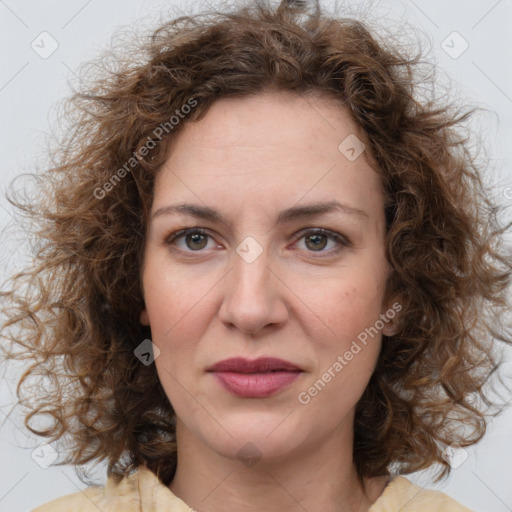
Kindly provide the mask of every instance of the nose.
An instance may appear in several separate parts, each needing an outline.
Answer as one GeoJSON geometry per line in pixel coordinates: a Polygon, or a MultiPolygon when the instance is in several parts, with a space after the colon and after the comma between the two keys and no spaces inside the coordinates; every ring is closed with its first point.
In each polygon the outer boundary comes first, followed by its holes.
{"type": "Polygon", "coordinates": [[[264,252],[256,260],[249,263],[239,256],[235,257],[234,267],[224,280],[223,300],[219,312],[220,319],[230,329],[236,328],[246,334],[260,334],[264,329],[276,328],[285,324],[288,317],[288,309],[286,305],[286,292],[287,288],[279,276],[271,270],[264,252]]]}

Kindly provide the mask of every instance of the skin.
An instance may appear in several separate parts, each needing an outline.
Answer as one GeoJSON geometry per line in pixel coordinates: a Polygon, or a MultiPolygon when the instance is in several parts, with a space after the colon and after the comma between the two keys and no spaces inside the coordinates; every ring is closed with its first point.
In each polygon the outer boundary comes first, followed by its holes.
{"type": "Polygon", "coordinates": [[[363,154],[351,162],[337,147],[350,134],[361,134],[343,106],[324,96],[303,96],[288,92],[268,92],[240,99],[222,99],[215,102],[202,120],[187,123],[172,147],[167,160],[156,177],[151,215],[172,204],[189,203],[215,208],[227,218],[227,224],[174,213],[161,213],[152,218],[148,226],[142,273],[145,307],[139,321],[151,327],[153,342],[161,351],[155,362],[160,381],[177,414],[178,467],[169,489],[197,511],[366,511],[380,495],[387,482],[384,478],[365,479],[364,486],[358,481],[352,459],[354,410],[375,368],[383,334],[392,335],[392,320],[305,406],[298,402],[299,393],[308,390],[366,328],[371,326],[392,306],[382,302],[389,268],[384,249],[385,219],[380,179],[363,154]],[[257,358],[265,356],[283,358],[305,370],[291,386],[267,398],[241,398],[226,391],[206,369],[218,361],[233,357],[257,358]],[[277,224],[277,214],[288,207],[335,200],[365,212],[366,216],[337,211],[277,224]],[[247,236],[254,237],[263,252],[250,264],[235,251],[247,236]],[[312,240],[300,232],[307,228],[324,228],[343,235],[351,243],[346,247],[325,236],[312,240]],[[198,227],[208,230],[208,237],[169,239],[179,229],[198,227]],[[257,462],[249,467],[238,453],[248,442],[257,462]]]}

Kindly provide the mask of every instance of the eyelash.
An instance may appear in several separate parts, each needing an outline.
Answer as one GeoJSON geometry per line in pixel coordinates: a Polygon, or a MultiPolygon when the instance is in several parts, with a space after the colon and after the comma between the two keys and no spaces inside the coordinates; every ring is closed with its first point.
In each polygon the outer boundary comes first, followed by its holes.
{"type": "MultiPolygon", "coordinates": [[[[306,252],[332,255],[338,253],[344,248],[352,247],[349,240],[343,236],[335,232],[322,228],[308,228],[308,229],[301,231],[295,239],[296,242],[308,236],[315,235],[324,235],[337,243],[339,247],[326,251],[322,250],[318,251],[308,251],[306,252]]],[[[199,234],[213,238],[208,231],[202,228],[187,228],[178,231],[170,235],[166,240],[166,244],[173,245],[175,241],[189,234],[199,234]]],[[[177,249],[186,253],[200,253],[204,250],[199,250],[195,251],[191,250],[183,251],[185,250],[177,249]]]]}

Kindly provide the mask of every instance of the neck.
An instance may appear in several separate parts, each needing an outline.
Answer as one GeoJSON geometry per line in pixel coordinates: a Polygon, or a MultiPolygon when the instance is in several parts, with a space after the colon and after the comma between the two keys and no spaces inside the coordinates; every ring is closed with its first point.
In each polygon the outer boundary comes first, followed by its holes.
{"type": "Polygon", "coordinates": [[[197,442],[185,428],[177,436],[179,457],[175,476],[170,486],[171,491],[191,507],[201,512],[237,512],[276,511],[303,512],[307,510],[322,510],[331,512],[366,512],[380,495],[387,482],[385,477],[359,480],[352,458],[352,436],[340,443],[339,436],[334,439],[277,460],[262,459],[245,464],[239,460],[226,457],[197,442]]]}

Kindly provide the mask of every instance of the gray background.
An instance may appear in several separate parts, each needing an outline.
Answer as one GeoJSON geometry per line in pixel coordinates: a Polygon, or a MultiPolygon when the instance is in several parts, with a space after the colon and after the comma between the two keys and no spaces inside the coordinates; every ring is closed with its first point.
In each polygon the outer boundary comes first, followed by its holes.
{"type": "MultiPolygon", "coordinates": [[[[49,130],[56,112],[51,108],[68,93],[67,79],[73,78],[76,69],[105,46],[114,30],[142,18],[147,25],[160,14],[188,4],[174,0],[70,0],[66,1],[0,0],[0,134],[1,152],[0,177],[3,191],[10,180],[23,171],[32,171],[45,147],[45,135],[49,130]],[[53,55],[43,58],[31,47],[32,41],[41,54],[51,49],[53,40],[59,45],[53,55]],[[45,30],[52,38],[40,35],[45,30]]],[[[495,183],[498,199],[512,204],[512,148],[510,142],[512,119],[512,67],[510,51],[512,47],[512,0],[385,0],[371,5],[372,15],[386,24],[403,18],[422,30],[431,43],[432,56],[452,80],[451,90],[471,103],[485,107],[490,113],[478,117],[476,128],[484,135],[492,163],[489,173],[495,183]]],[[[0,511],[19,512],[26,511],[53,498],[77,491],[84,487],[70,466],[42,468],[32,459],[32,451],[43,440],[32,438],[22,426],[19,411],[12,411],[14,382],[20,370],[10,365],[9,372],[3,374],[0,388],[0,511]]],[[[493,421],[484,440],[467,452],[468,458],[453,471],[449,480],[436,485],[428,483],[428,473],[413,475],[415,483],[442,490],[475,511],[496,512],[512,511],[512,413],[509,408],[504,414],[493,421]]],[[[11,221],[12,211],[3,194],[0,198],[0,276],[1,280],[25,260],[23,237],[11,221]]],[[[193,2],[194,10],[201,10],[201,4],[193,2]]],[[[103,474],[101,465],[97,471],[101,481],[103,474]]]]}

